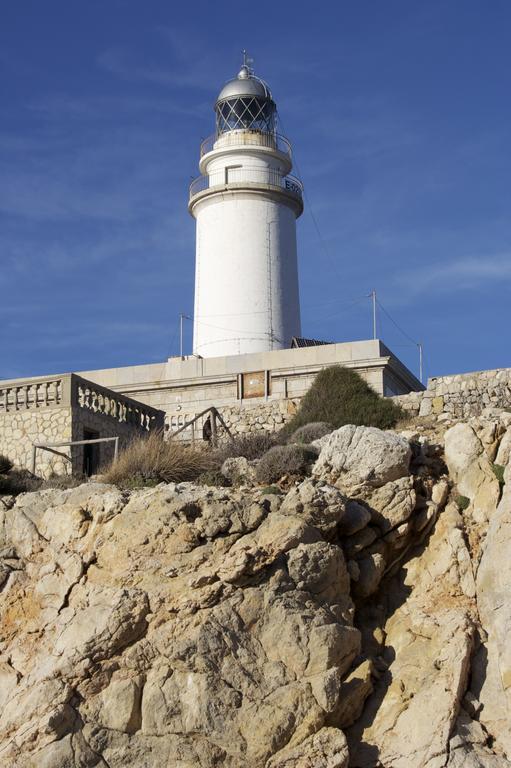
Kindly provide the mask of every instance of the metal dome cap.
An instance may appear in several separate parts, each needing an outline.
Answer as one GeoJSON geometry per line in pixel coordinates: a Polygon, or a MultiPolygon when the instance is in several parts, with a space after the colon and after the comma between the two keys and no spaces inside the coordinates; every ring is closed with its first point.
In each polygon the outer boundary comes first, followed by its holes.
{"type": "Polygon", "coordinates": [[[240,130],[247,130],[268,133],[273,133],[275,129],[275,117],[276,107],[269,89],[265,82],[256,76],[250,65],[253,61],[247,57],[246,51],[243,51],[243,64],[236,78],[228,81],[221,91],[215,104],[217,136],[224,133],[240,130]]]}
{"type": "Polygon", "coordinates": [[[237,76],[237,77],[227,82],[219,93],[216,103],[235,98],[242,97],[255,97],[272,101],[272,95],[266,83],[254,75],[246,64],[244,64],[237,76]]]}

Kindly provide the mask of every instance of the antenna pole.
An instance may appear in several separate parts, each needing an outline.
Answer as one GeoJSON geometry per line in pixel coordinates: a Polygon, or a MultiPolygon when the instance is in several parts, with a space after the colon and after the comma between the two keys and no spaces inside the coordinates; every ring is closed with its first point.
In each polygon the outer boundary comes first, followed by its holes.
{"type": "Polygon", "coordinates": [[[375,289],[373,289],[370,295],[372,299],[373,317],[373,339],[375,339],[376,341],[377,335],[377,325],[376,302],[376,293],[375,289]]]}
{"type": "Polygon", "coordinates": [[[422,343],[418,343],[419,355],[419,379],[422,384],[423,382],[423,345],[422,343]]]}
{"type": "Polygon", "coordinates": [[[180,316],[180,357],[183,358],[183,320],[186,319],[191,319],[189,316],[183,313],[180,313],[179,318],[180,316]]]}

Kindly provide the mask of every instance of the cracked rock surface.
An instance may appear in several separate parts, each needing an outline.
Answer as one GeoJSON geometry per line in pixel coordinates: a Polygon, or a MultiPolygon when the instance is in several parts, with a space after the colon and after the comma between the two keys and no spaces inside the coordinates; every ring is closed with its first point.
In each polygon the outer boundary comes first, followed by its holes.
{"type": "Polygon", "coordinates": [[[508,640],[511,630],[511,515],[509,439],[497,416],[455,426],[442,447],[414,434],[405,436],[364,427],[344,427],[325,438],[311,476],[276,494],[257,487],[212,488],[185,483],[127,492],[100,483],[20,495],[14,503],[0,505],[0,765],[10,768],[220,768],[500,768],[511,763],[511,660],[508,640]],[[491,470],[496,456],[507,463],[502,489],[491,470]],[[461,492],[470,500],[463,512],[454,501],[461,492]]]}

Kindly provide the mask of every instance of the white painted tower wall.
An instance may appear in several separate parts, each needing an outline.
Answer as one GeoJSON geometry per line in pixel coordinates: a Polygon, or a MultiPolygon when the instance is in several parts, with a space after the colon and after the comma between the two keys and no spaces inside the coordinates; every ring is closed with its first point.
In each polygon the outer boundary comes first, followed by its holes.
{"type": "Polygon", "coordinates": [[[196,219],[196,263],[193,353],[204,357],[225,356],[289,348],[292,337],[301,335],[297,260],[296,219],[302,211],[301,190],[287,175],[291,169],[290,151],[276,140],[273,147],[271,136],[253,131],[238,130],[220,135],[202,156],[200,167],[203,176],[191,190],[190,211],[196,219]]]}

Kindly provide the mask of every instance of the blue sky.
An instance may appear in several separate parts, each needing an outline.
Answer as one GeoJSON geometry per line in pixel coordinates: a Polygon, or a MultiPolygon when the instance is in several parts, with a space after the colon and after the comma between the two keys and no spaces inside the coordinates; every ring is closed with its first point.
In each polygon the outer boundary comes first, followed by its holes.
{"type": "MultiPolygon", "coordinates": [[[[511,4],[506,0],[359,0],[311,3],[170,2],[131,0],[20,0],[2,5],[0,32],[0,259],[0,378],[161,361],[178,352],[178,312],[193,312],[194,224],[187,211],[187,190],[191,177],[197,176],[199,141],[214,131],[213,104],[223,82],[236,74],[244,46],[255,59],[256,72],[270,83],[282,120],[282,130],[293,142],[298,172],[307,188],[306,209],[298,224],[303,335],[339,341],[371,337],[370,290],[375,288],[381,304],[411,339],[424,342],[426,376],[510,366],[511,209],[511,4]]],[[[418,353],[412,344],[381,311],[378,334],[416,372],[418,353]]],[[[191,324],[187,324],[186,349],[191,352],[191,324]]]]}

